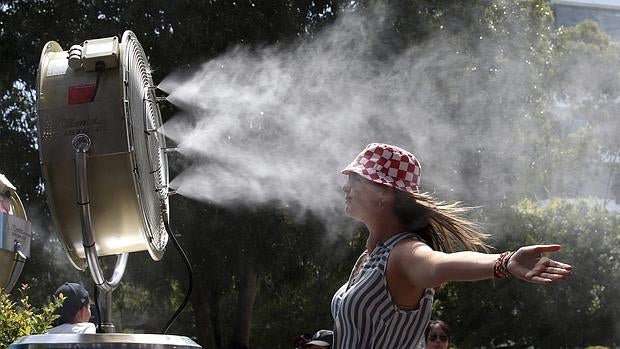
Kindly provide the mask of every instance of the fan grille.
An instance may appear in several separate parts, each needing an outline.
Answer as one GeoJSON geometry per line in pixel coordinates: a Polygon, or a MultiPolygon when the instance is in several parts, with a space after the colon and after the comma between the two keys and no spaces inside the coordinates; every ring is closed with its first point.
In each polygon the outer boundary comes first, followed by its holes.
{"type": "Polygon", "coordinates": [[[122,42],[125,49],[122,57],[124,96],[125,115],[127,119],[129,140],[132,154],[133,170],[136,181],[136,189],[144,218],[146,236],[150,247],[149,251],[154,258],[159,259],[167,243],[168,237],[165,229],[164,222],[168,214],[168,185],[167,158],[165,152],[165,137],[158,132],[162,124],[161,114],[157,105],[150,68],[143,49],[133,33],[128,31],[123,34],[122,42]]]}

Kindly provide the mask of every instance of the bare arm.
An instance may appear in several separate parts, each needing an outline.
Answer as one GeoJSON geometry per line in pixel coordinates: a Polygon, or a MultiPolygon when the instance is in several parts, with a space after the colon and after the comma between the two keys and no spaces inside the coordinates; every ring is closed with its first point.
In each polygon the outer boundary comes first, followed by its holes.
{"type": "Polygon", "coordinates": [[[549,252],[554,252],[560,250],[560,245],[532,245],[519,248],[508,262],[508,271],[514,276],[526,281],[534,283],[548,284],[558,280],[563,280],[572,274],[572,267],[571,265],[556,261],[546,257],[542,254],[549,252]]]}
{"type": "MultiPolygon", "coordinates": [[[[397,245],[389,258],[395,258],[394,262],[401,276],[407,279],[410,284],[420,288],[433,288],[450,281],[473,281],[494,278],[494,265],[500,254],[490,254],[467,251],[452,253],[446,253],[435,251],[423,243],[414,241],[397,245]]],[[[542,256],[546,252],[559,251],[560,245],[535,245],[520,248],[509,260],[508,269],[511,274],[525,281],[536,283],[548,283],[568,277],[571,273],[572,267],[567,264],[561,263],[542,256]]]]}

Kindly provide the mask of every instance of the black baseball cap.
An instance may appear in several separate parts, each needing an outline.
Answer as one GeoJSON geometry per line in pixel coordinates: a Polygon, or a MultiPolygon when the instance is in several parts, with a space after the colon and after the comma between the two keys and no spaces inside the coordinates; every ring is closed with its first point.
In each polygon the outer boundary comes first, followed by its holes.
{"type": "Polygon", "coordinates": [[[60,315],[60,317],[57,321],[58,324],[68,323],[72,323],[76,315],[81,308],[89,304],[89,293],[81,284],[66,282],[55,291],[55,296],[59,297],[61,293],[65,298],[64,302],[60,308],[56,309],[56,314],[60,315]]]}

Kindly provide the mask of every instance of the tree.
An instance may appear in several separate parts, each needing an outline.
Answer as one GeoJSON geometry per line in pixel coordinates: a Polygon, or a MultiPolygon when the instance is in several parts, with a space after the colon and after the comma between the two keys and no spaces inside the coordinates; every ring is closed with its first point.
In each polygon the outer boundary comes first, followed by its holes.
{"type": "MultiPolygon", "coordinates": [[[[160,79],[173,69],[186,68],[236,45],[259,46],[267,44],[285,43],[301,35],[311,35],[316,28],[329,21],[339,4],[327,1],[289,1],[276,4],[266,3],[234,3],[220,2],[199,4],[187,1],[182,7],[177,3],[140,1],[131,3],[112,1],[80,2],[77,6],[43,0],[30,2],[12,1],[2,2],[0,15],[3,62],[16,62],[4,66],[1,78],[3,101],[2,143],[1,147],[3,164],[9,164],[6,175],[14,179],[29,211],[42,212],[35,219],[39,235],[33,244],[33,258],[22,277],[37,280],[41,297],[56,287],[60,275],[71,269],[67,263],[51,264],[47,260],[60,261],[67,259],[43,256],[62,255],[57,240],[53,237],[49,214],[43,204],[43,189],[37,156],[34,105],[34,84],[40,51],[47,40],[57,40],[66,48],[85,39],[121,34],[125,28],[133,30],[149,55],[156,79],[160,79]]],[[[144,292],[143,286],[128,284],[116,292],[118,310],[138,310],[145,305],[131,294],[144,292]]],[[[163,288],[183,283],[175,276],[166,277],[165,287],[151,288],[150,299],[156,299],[163,294],[170,297],[173,304],[176,296],[163,288]]],[[[142,272],[154,268],[138,259],[130,257],[130,265],[138,266],[142,272]]],[[[248,342],[247,329],[242,329],[237,336],[248,342]]],[[[223,292],[209,284],[206,292],[223,292]]],[[[144,283],[152,285],[156,280],[145,278],[144,283]]],[[[174,304],[159,309],[165,314],[174,304]]],[[[233,223],[242,227],[248,225],[242,221],[233,223]]],[[[76,279],[78,274],[74,271],[68,278],[76,279]]],[[[173,112],[172,108],[165,107],[164,112],[173,112]]],[[[136,326],[128,322],[128,329],[136,326]]],[[[189,231],[199,231],[195,226],[189,231]]],[[[225,338],[217,346],[223,346],[225,338]]]]}
{"type": "Polygon", "coordinates": [[[28,292],[28,285],[24,284],[19,289],[18,301],[12,301],[10,295],[6,293],[0,293],[0,328],[3,328],[0,332],[0,348],[5,349],[19,337],[34,334],[40,334],[45,332],[50,328],[52,323],[58,316],[54,313],[57,308],[60,307],[65,298],[55,299],[39,308],[31,304],[28,292]]]}
{"type": "MultiPolygon", "coordinates": [[[[359,15],[365,47],[345,63],[362,65],[349,71],[344,64],[329,72],[337,75],[339,69],[364,75],[380,92],[373,96],[377,113],[363,127],[383,129],[396,139],[405,140],[451,160],[425,162],[423,185],[440,196],[486,206],[480,213],[481,221],[494,221],[498,216],[506,227],[523,223],[525,214],[506,214],[506,209],[523,197],[546,198],[592,193],[583,183],[594,174],[615,178],[617,158],[617,47],[591,24],[555,30],[548,0],[502,1],[476,0],[465,3],[446,0],[386,1],[209,1],[81,1],[75,4],[45,0],[30,1],[4,1],[0,3],[0,56],[4,64],[0,72],[0,159],[3,173],[15,183],[36,228],[31,257],[21,278],[34,285],[32,299],[43,300],[65,279],[88,279],[88,275],[72,269],[61,251],[44,200],[45,193],[37,157],[35,102],[35,77],[42,47],[49,40],[57,40],[65,49],[84,40],[121,34],[126,28],[134,31],[147,54],[157,83],[174,70],[189,74],[205,61],[239,48],[259,57],[264,48],[271,52],[297,48],[329,36],[331,25],[350,15],[359,15]],[[400,74],[409,79],[403,100],[390,98],[400,74]],[[390,112],[407,118],[407,129],[391,125],[390,112]],[[563,119],[557,101],[565,101],[575,113],[563,119]],[[597,79],[582,82],[578,77],[611,71],[597,79]],[[420,100],[420,106],[411,106],[410,99],[420,100]],[[385,79],[384,72],[397,72],[385,79]]],[[[195,337],[205,347],[220,348],[234,342],[250,346],[287,347],[292,336],[329,326],[329,301],[333,292],[345,279],[355,258],[364,246],[364,234],[358,230],[353,238],[346,234],[324,242],[326,228],[314,212],[300,217],[299,211],[281,202],[223,204],[171,197],[171,222],[195,269],[194,290],[190,304],[170,331],[195,337]]],[[[549,299],[558,295],[569,298],[578,295],[556,289],[540,295],[537,288],[498,282],[495,294],[478,299],[489,288],[487,283],[472,284],[466,289],[449,285],[440,294],[437,309],[483,344],[513,340],[519,343],[564,343],[560,337],[547,336],[556,327],[528,311],[539,304],[505,300],[529,294],[549,299]],[[475,325],[487,319],[475,316],[479,309],[499,314],[509,306],[510,325],[486,332],[475,325]]],[[[163,260],[155,264],[145,252],[130,255],[126,278],[114,295],[114,315],[119,330],[158,332],[182,300],[188,281],[177,253],[170,246],[163,260]]],[[[588,313],[604,322],[617,315],[593,300],[606,300],[612,287],[589,280],[580,281],[591,298],[579,298],[592,306],[588,313]]],[[[178,161],[171,155],[172,178],[198,158],[189,158],[178,161]]],[[[161,108],[166,120],[178,112],[175,106],[164,104],[161,108]]],[[[348,85],[352,98],[365,86],[348,85]]],[[[593,256],[577,254],[569,258],[589,258],[593,256]]],[[[278,135],[265,132],[257,136],[269,137],[278,135]]],[[[499,240],[498,247],[512,243],[499,240]]],[[[339,98],[322,93],[321,98],[339,98]]]]}
{"type": "Polygon", "coordinates": [[[552,189],[559,195],[568,196],[586,195],[594,191],[597,197],[604,199],[605,204],[615,196],[612,189],[618,170],[620,151],[620,145],[616,136],[620,130],[620,123],[616,115],[620,86],[620,76],[618,72],[620,61],[620,51],[617,43],[612,42],[608,36],[600,32],[595,22],[586,21],[573,28],[561,28],[554,39],[556,50],[554,57],[557,62],[551,89],[556,106],[555,126],[559,131],[558,143],[554,145],[555,150],[553,163],[557,166],[554,170],[553,176],[561,179],[561,186],[552,189]],[[588,170],[571,171],[575,164],[583,163],[588,170]],[[604,183],[598,187],[592,187],[593,178],[604,183]],[[563,175],[570,171],[571,175],[563,175]]]}
{"type": "Polygon", "coordinates": [[[514,279],[485,282],[449,284],[439,292],[436,307],[437,315],[451,324],[459,347],[468,348],[485,346],[493,348],[508,344],[511,348],[604,345],[611,347],[620,340],[616,326],[620,308],[614,298],[617,293],[620,247],[619,214],[605,211],[597,202],[585,199],[567,200],[557,200],[539,204],[525,199],[515,206],[497,224],[499,238],[495,244],[499,250],[513,250],[520,246],[537,243],[560,243],[564,248],[553,257],[573,264],[575,273],[568,281],[552,286],[544,286],[529,284],[514,279]]]}

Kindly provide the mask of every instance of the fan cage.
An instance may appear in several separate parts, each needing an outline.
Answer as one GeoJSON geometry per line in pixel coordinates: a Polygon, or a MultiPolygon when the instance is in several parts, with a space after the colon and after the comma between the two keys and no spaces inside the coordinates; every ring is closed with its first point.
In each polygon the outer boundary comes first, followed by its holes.
{"type": "Polygon", "coordinates": [[[123,88],[125,103],[125,114],[128,121],[128,134],[131,147],[130,151],[134,154],[132,158],[136,189],[144,218],[145,228],[149,244],[155,251],[149,251],[157,260],[161,257],[158,252],[163,252],[167,243],[168,237],[165,228],[164,219],[168,219],[168,176],[165,137],[157,131],[162,127],[162,118],[157,104],[151,72],[144,50],[133,33],[127,30],[121,41],[125,48],[122,65],[124,71],[123,88]]]}

